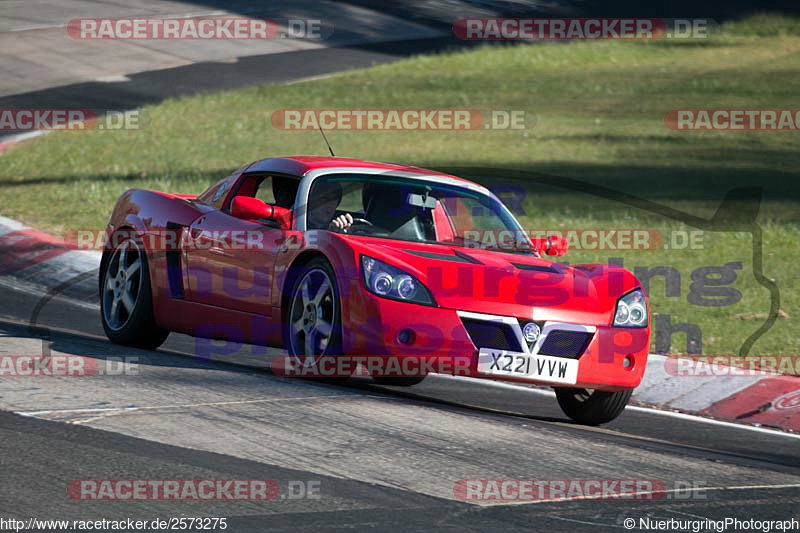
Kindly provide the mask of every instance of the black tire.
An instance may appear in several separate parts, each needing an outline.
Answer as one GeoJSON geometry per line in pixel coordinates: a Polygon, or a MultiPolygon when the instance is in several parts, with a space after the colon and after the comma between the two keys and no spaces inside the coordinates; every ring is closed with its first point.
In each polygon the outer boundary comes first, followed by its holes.
{"type": "MultiPolygon", "coordinates": [[[[124,240],[114,249],[102,275],[100,287],[101,319],[104,330],[109,340],[116,344],[146,349],[155,349],[163,344],[170,332],[158,326],[154,319],[152,291],[146,252],[132,240],[124,240]],[[125,318],[114,322],[110,314],[115,299],[119,308],[121,302],[115,295],[123,279],[125,285],[131,283],[130,295],[136,294],[132,309],[120,310],[119,314],[125,318]],[[134,280],[132,275],[120,275],[119,262],[125,249],[129,255],[132,251],[140,262],[138,268],[138,279],[134,280]],[[116,289],[111,289],[112,284],[116,285],[116,289]]],[[[134,260],[126,257],[126,264],[132,267],[134,260]]]]}
{"type": "Polygon", "coordinates": [[[396,377],[392,376],[373,376],[373,380],[378,384],[388,386],[408,387],[416,385],[422,382],[425,378],[425,376],[400,376],[396,377]]]}
{"type": "Polygon", "coordinates": [[[579,388],[555,388],[557,400],[563,412],[573,420],[582,424],[595,426],[609,422],[618,417],[624,410],[632,394],[633,388],[614,392],[596,390],[592,391],[579,388]]]}
{"type": "MultiPolygon", "coordinates": [[[[335,273],[327,260],[320,257],[312,260],[301,268],[293,278],[290,294],[283,326],[284,347],[288,352],[290,357],[304,358],[304,365],[312,367],[320,363],[325,359],[333,359],[342,354],[342,342],[341,309],[339,291],[335,273]],[[293,318],[293,314],[297,315],[298,298],[302,298],[301,289],[306,280],[313,284],[313,276],[320,276],[324,273],[330,285],[330,302],[324,295],[318,306],[324,308],[324,314],[330,313],[330,332],[326,339],[324,348],[319,350],[311,349],[320,353],[309,354],[299,346],[300,341],[295,332],[304,336],[302,344],[306,345],[308,332],[301,333],[292,327],[293,323],[303,318],[302,314],[293,318]],[[308,361],[308,356],[313,356],[315,360],[308,361]]],[[[326,383],[339,384],[348,380],[350,376],[318,376],[312,378],[316,381],[322,381],[326,383]]],[[[317,344],[312,338],[312,343],[315,349],[317,344]]],[[[313,315],[317,316],[316,306],[313,315]]],[[[303,306],[302,300],[298,304],[303,306]]]]}

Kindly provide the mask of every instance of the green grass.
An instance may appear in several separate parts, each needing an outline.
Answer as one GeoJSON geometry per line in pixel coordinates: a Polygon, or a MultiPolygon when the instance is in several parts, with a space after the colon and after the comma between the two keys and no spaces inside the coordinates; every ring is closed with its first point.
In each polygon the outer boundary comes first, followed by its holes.
{"type": "MultiPolygon", "coordinates": [[[[457,170],[487,184],[520,183],[527,190],[522,221],[527,228],[655,228],[665,233],[697,229],[677,221],[618,201],[535,181],[536,176],[563,176],[643,198],[700,217],[711,217],[729,188],[758,185],[764,190],[757,222],[763,230],[764,274],[779,286],[783,317],[753,345],[752,354],[796,354],[800,348],[800,299],[797,295],[796,263],[800,257],[800,169],[800,132],[680,132],[667,129],[662,118],[670,108],[796,108],[800,84],[800,25],[796,20],[764,15],[722,26],[720,35],[707,41],[608,42],[491,46],[464,53],[425,56],[324,79],[288,85],[268,85],[172,100],[145,109],[151,123],[140,131],[68,132],[46,135],[0,155],[0,213],[56,233],[76,228],[103,228],[116,198],[127,188],[140,187],[194,193],[246,162],[274,155],[326,153],[318,132],[284,132],[271,127],[270,116],[274,110],[290,108],[453,108],[523,110],[536,114],[537,125],[527,130],[455,132],[382,132],[330,131],[328,136],[338,155],[457,170]]],[[[709,245],[697,250],[609,251],[572,250],[564,259],[570,262],[605,262],[610,257],[623,257],[627,268],[669,266],[680,272],[680,296],[667,296],[661,277],[651,282],[651,311],[676,323],[689,322],[702,328],[704,354],[734,354],[765,320],[740,316],[770,311],[770,292],[754,278],[753,243],[751,234],[718,231],[705,234],[709,245]],[[737,305],[705,308],[688,302],[692,274],[697,268],[743,262],[733,287],[744,296],[737,305]]],[[[671,353],[685,352],[685,339],[679,334],[672,338],[671,353]]]]}

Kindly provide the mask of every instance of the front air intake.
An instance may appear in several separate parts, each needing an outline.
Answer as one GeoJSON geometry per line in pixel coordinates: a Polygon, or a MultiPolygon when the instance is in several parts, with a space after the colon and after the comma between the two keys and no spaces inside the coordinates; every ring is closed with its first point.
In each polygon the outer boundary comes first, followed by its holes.
{"type": "Polygon", "coordinates": [[[537,354],[559,357],[577,359],[583,354],[591,339],[592,333],[580,331],[554,330],[548,333],[537,354]]]}
{"type": "Polygon", "coordinates": [[[510,325],[502,323],[482,320],[468,319],[461,319],[473,343],[478,349],[483,348],[488,348],[518,352],[522,352],[522,348],[518,339],[510,325]]]}

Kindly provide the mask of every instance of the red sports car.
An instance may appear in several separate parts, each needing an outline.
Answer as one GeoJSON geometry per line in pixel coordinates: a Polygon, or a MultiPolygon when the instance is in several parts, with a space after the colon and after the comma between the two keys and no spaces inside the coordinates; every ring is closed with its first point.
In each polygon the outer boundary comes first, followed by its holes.
{"type": "MultiPolygon", "coordinates": [[[[612,420],[624,410],[633,389],[641,383],[647,360],[650,336],[648,302],[638,280],[625,269],[606,264],[572,265],[543,258],[566,253],[566,243],[558,237],[532,238],[500,200],[485,187],[464,179],[424,169],[343,158],[302,156],[265,159],[246,165],[197,196],[131,189],[121,196],[110,219],[108,243],[100,267],[101,314],[104,329],[112,342],[149,348],[159,347],[171,331],[287,349],[288,358],[316,362],[359,356],[451,363],[452,374],[553,386],[563,412],[577,421],[594,425],[612,420]]],[[[417,384],[430,369],[441,372],[442,364],[412,375],[376,375],[377,381],[399,385],[417,384]]]]}

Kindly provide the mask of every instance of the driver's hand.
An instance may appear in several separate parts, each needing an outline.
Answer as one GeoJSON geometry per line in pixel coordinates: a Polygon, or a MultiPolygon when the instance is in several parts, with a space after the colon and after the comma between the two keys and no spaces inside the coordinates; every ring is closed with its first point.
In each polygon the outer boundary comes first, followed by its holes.
{"type": "Polygon", "coordinates": [[[351,214],[347,213],[337,217],[332,220],[331,224],[338,229],[344,230],[350,227],[353,222],[353,218],[351,214]]]}

